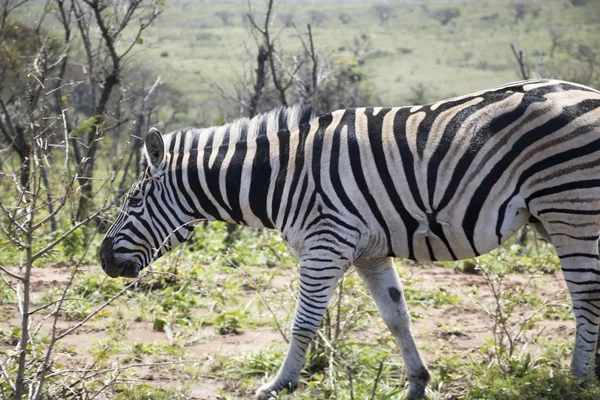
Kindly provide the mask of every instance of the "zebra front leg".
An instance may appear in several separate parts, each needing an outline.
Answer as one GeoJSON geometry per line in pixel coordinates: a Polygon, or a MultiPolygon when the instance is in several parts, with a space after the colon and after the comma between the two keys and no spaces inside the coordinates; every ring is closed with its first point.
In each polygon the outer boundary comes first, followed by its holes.
{"type": "Polygon", "coordinates": [[[425,397],[425,388],[430,378],[429,372],[421,359],[410,329],[410,317],[406,304],[401,283],[392,258],[382,258],[384,259],[369,260],[359,263],[355,263],[358,273],[362,277],[378,308],[386,324],[398,342],[407,371],[410,387],[408,395],[408,399],[421,399],[425,397]]]}
{"type": "Polygon", "coordinates": [[[279,391],[286,389],[292,391],[296,390],[301,369],[303,365],[308,347],[317,332],[332,295],[339,279],[349,267],[349,261],[340,261],[338,256],[320,254],[301,257],[299,295],[293,322],[288,352],[282,365],[275,379],[260,388],[257,392],[257,400],[275,399],[279,391]]]}

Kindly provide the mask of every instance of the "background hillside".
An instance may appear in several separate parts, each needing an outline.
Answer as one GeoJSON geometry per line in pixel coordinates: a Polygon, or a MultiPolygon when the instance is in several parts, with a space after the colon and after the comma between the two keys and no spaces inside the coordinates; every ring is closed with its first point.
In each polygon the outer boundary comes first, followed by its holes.
{"type": "MultiPolygon", "coordinates": [[[[432,101],[463,94],[522,78],[509,44],[525,52],[533,77],[560,77],[566,79],[582,79],[583,71],[573,71],[569,65],[571,56],[564,46],[588,45],[597,51],[600,46],[600,3],[591,1],[581,8],[563,0],[550,0],[539,2],[505,0],[485,1],[441,1],[401,1],[382,3],[372,1],[282,2],[278,4],[273,24],[278,44],[287,55],[302,52],[302,45],[294,27],[285,27],[286,21],[292,21],[303,34],[307,24],[312,22],[315,44],[320,53],[351,64],[357,58],[353,51],[359,51],[363,59],[364,84],[372,91],[372,104],[401,105],[432,101]],[[452,9],[459,15],[444,25],[432,17],[442,9],[452,9]],[[392,11],[392,16],[383,25],[373,8],[384,4],[392,11]],[[552,39],[558,35],[562,46],[552,53],[552,39]],[[519,4],[526,9],[520,12],[519,4]]],[[[145,37],[149,49],[140,56],[169,83],[196,104],[214,95],[210,88],[211,81],[230,89],[235,78],[252,66],[251,54],[255,47],[244,18],[248,10],[247,2],[199,2],[173,2],[145,37]],[[218,12],[230,14],[227,26],[217,16],[218,12]]],[[[253,2],[254,12],[264,11],[264,4],[253,2]]]]}
{"type": "MultiPolygon", "coordinates": [[[[368,95],[362,105],[407,105],[428,102],[459,95],[522,79],[521,72],[509,44],[522,51],[532,77],[549,77],[575,81],[593,86],[598,84],[598,52],[600,48],[600,2],[575,0],[516,1],[512,0],[443,0],[345,1],[326,1],[276,1],[271,27],[276,46],[283,57],[293,57],[304,52],[300,35],[306,40],[306,24],[311,23],[316,48],[321,58],[357,67],[357,78],[368,95]]],[[[253,1],[250,10],[248,1],[166,1],[163,13],[143,34],[143,43],[129,62],[130,69],[142,68],[150,82],[156,74],[161,76],[163,83],[175,91],[178,116],[170,130],[187,125],[208,125],[236,117],[241,113],[236,104],[226,101],[218,86],[231,94],[255,69],[256,45],[247,16],[250,12],[262,23],[267,2],[253,1]]],[[[36,7],[30,7],[29,19],[36,15],[36,7]]]]}

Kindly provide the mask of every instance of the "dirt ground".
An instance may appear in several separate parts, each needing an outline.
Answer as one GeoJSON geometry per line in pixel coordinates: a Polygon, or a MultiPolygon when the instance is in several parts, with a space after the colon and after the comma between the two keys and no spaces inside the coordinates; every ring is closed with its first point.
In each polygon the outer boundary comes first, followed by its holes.
{"type": "MultiPolygon", "coordinates": [[[[421,316],[413,321],[412,330],[417,343],[426,362],[433,362],[437,348],[443,347],[457,354],[468,354],[479,351],[479,346],[491,337],[492,321],[484,309],[491,306],[493,297],[483,277],[456,272],[452,269],[434,266],[430,267],[404,266],[402,275],[412,282],[411,289],[443,290],[460,298],[456,304],[446,304],[438,308],[418,306],[408,306],[412,314],[421,316]]],[[[196,343],[186,347],[184,352],[196,355],[200,358],[233,356],[268,348],[284,348],[283,338],[276,330],[264,327],[248,329],[243,334],[222,336],[214,333],[214,327],[207,327],[205,332],[199,330],[196,343]]],[[[569,307],[569,302],[566,287],[560,272],[536,277],[529,284],[527,275],[511,275],[506,285],[535,285],[535,293],[549,301],[569,307]]],[[[68,279],[68,268],[64,264],[34,270],[32,279],[35,283],[33,299],[38,298],[51,287],[59,285],[68,279]]],[[[572,338],[574,334],[574,322],[569,320],[545,320],[536,324],[534,328],[526,333],[527,337],[545,337],[557,340],[572,338]]],[[[169,344],[164,332],[155,331],[151,322],[137,322],[130,320],[128,329],[120,339],[124,344],[136,342],[160,343],[169,344]]],[[[218,398],[219,388],[224,388],[231,383],[211,378],[209,368],[192,385],[191,398],[201,400],[218,398]]],[[[79,349],[87,349],[104,336],[102,324],[93,321],[73,335],[66,338],[64,343],[79,349]]],[[[0,304],[0,331],[9,332],[20,325],[16,306],[0,304]]],[[[161,381],[161,375],[156,373],[158,367],[142,367],[139,374],[140,378],[157,383],[161,381]]],[[[65,365],[85,363],[86,352],[66,355],[61,360],[65,365]]],[[[377,323],[373,319],[373,326],[354,333],[355,339],[369,341],[377,323]]],[[[284,287],[292,273],[288,271],[272,281],[272,285],[284,287]]],[[[58,326],[64,330],[75,322],[60,320],[58,326]]],[[[0,350],[16,344],[1,340],[0,350]]],[[[527,351],[536,352],[536,344],[532,339],[527,351]]],[[[532,309],[524,308],[517,312],[526,317],[532,309]]],[[[33,327],[40,319],[35,318],[33,327]]],[[[49,329],[48,322],[43,329],[49,329]]]]}

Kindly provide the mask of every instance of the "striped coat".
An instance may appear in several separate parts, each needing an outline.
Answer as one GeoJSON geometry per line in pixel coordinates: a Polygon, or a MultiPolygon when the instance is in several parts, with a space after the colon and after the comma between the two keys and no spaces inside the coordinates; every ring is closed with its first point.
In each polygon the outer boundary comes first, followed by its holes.
{"type": "Polygon", "coordinates": [[[410,383],[409,398],[422,398],[429,376],[410,333],[409,316],[392,256],[424,261],[465,259],[496,249],[528,221],[555,246],[573,299],[577,333],[572,368],[575,377],[585,377],[596,349],[600,319],[600,267],[598,263],[598,239],[600,232],[600,92],[577,84],[548,80],[524,81],[424,106],[385,108],[342,109],[311,120],[308,109],[283,109],[220,127],[180,131],[163,136],[154,131],[146,137],[145,156],[147,167],[145,175],[133,188],[123,210],[103,242],[101,254],[104,269],[111,276],[136,276],[142,268],[190,236],[194,221],[208,219],[279,229],[294,254],[300,258],[300,296],[294,320],[290,350],[277,377],[258,391],[261,400],[286,387],[295,388],[307,348],[318,327],[338,279],[351,265],[355,265],[402,350],[410,383]]]}

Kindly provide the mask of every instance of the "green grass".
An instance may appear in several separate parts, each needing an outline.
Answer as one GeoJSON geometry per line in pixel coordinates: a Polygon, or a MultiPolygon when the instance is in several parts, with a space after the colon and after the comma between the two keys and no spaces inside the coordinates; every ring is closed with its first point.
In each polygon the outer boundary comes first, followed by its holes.
{"type": "MultiPolygon", "coordinates": [[[[251,337],[259,329],[275,332],[272,310],[288,335],[294,301],[286,287],[272,280],[280,273],[290,274],[291,293],[295,292],[297,277],[290,272],[294,262],[280,244],[275,233],[244,230],[228,249],[221,245],[227,230],[218,223],[213,229],[200,226],[192,243],[163,257],[153,268],[154,272],[93,320],[82,334],[92,335],[92,345],[81,347],[67,343],[58,348],[76,363],[93,363],[102,368],[161,362],[184,362],[180,365],[163,365],[153,368],[151,376],[142,366],[123,370],[109,391],[114,398],[128,399],[149,398],[188,398],[198,383],[209,378],[221,384],[220,399],[248,399],[257,387],[274,376],[285,354],[283,340],[267,345],[258,345],[238,354],[220,354],[217,350],[202,354],[189,352],[193,346],[219,342],[219,338],[236,336],[245,332],[251,337]],[[134,329],[153,332],[151,338],[140,339],[127,334],[134,329]],[[237,259],[236,268],[231,267],[231,259],[237,259]],[[273,310],[267,308],[263,298],[270,304],[273,310]]],[[[434,334],[418,340],[422,352],[428,358],[433,380],[427,391],[431,399],[465,398],[470,399],[585,399],[600,395],[600,389],[595,382],[580,386],[569,377],[567,367],[573,344],[571,339],[537,337],[536,328],[546,320],[571,322],[572,317],[567,306],[557,305],[527,325],[529,345],[537,348],[518,347],[512,356],[502,352],[489,340],[466,351],[452,349],[454,340],[473,334],[472,327],[440,320],[434,334]]],[[[282,399],[326,399],[349,398],[351,391],[356,398],[369,398],[377,380],[377,399],[397,398],[405,393],[408,382],[401,357],[393,338],[383,324],[358,275],[351,272],[344,281],[344,296],[339,300],[337,291],[322,328],[323,335],[335,346],[335,354],[319,339],[309,352],[301,380],[301,391],[294,395],[282,395],[282,399]],[[339,301],[341,330],[335,334],[339,301]]],[[[95,265],[91,270],[76,275],[68,297],[80,299],[69,304],[63,316],[66,321],[78,321],[123,288],[127,281],[108,279],[95,265]]],[[[540,273],[533,266],[555,265],[549,248],[539,242],[536,254],[535,247],[519,249],[510,244],[478,260],[483,266],[505,280],[540,273]]],[[[465,305],[465,298],[449,289],[434,287],[402,270],[409,306],[427,310],[465,305]]],[[[506,306],[528,312],[544,306],[544,299],[531,284],[520,297],[517,287],[505,292],[506,306]]],[[[10,352],[6,345],[14,342],[15,333],[3,329],[0,338],[6,356],[10,352]]],[[[55,289],[36,302],[55,300],[57,293],[55,289]]],[[[101,383],[97,379],[86,382],[90,389],[101,383]]],[[[511,317],[516,324],[521,319],[519,310],[511,317]]],[[[58,388],[56,379],[50,379],[48,388],[58,388]]],[[[464,274],[450,267],[447,274],[464,274]]],[[[483,304],[491,300],[474,294],[483,304]]],[[[40,340],[38,352],[48,340],[40,340]]],[[[68,367],[57,362],[56,369],[68,367]]]]}

